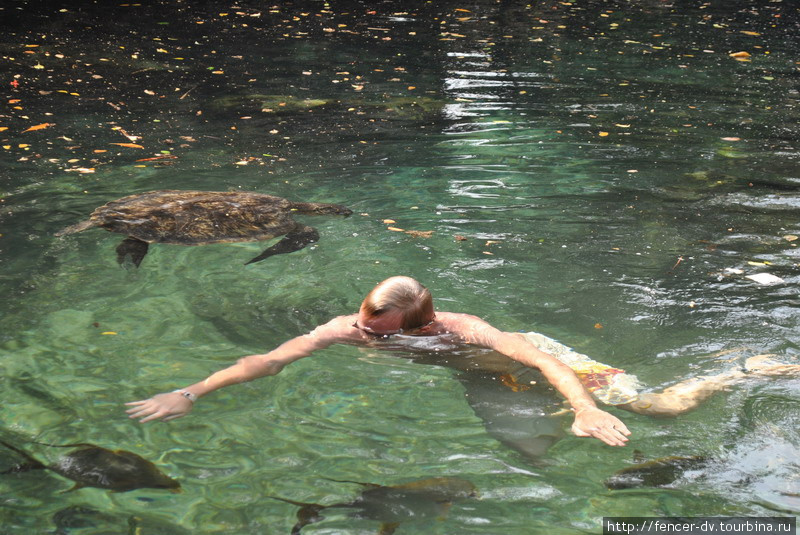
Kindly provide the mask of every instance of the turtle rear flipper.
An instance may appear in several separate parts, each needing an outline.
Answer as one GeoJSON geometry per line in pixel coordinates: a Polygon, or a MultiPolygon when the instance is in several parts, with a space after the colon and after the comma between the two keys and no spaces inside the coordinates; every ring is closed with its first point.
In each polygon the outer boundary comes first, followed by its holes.
{"type": "Polygon", "coordinates": [[[148,243],[138,239],[130,237],[128,237],[119,244],[116,249],[117,255],[117,260],[120,265],[124,265],[128,257],[130,257],[130,261],[138,268],[142,260],[148,251],[148,243]]]}
{"type": "Polygon", "coordinates": [[[87,229],[92,228],[99,226],[99,223],[93,219],[89,219],[73,225],[66,227],[59,231],[54,234],[58,237],[83,231],[87,229]]]}
{"type": "Polygon", "coordinates": [[[298,225],[295,229],[290,232],[280,241],[246,263],[245,265],[257,262],[265,259],[273,255],[289,253],[299,250],[314,242],[318,241],[319,237],[317,230],[311,227],[302,225],[298,225]]]}

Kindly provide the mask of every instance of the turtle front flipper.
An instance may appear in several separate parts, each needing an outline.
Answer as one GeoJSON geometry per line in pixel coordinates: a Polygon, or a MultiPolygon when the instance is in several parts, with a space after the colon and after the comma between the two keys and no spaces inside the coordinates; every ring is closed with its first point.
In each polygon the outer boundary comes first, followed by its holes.
{"type": "Polygon", "coordinates": [[[299,250],[305,247],[309,244],[318,241],[319,235],[315,228],[302,225],[298,225],[295,229],[290,232],[280,241],[246,263],[245,265],[260,261],[274,255],[289,253],[299,250]]]}
{"type": "Polygon", "coordinates": [[[148,249],[148,243],[138,239],[130,237],[128,237],[119,244],[116,249],[117,255],[117,260],[120,265],[124,264],[127,257],[130,257],[131,262],[138,268],[142,260],[147,253],[148,249]]]}

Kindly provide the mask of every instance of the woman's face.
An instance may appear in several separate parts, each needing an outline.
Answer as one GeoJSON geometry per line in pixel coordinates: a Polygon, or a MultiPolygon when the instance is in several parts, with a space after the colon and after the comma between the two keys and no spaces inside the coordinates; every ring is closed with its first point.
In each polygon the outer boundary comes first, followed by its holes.
{"type": "Polygon", "coordinates": [[[400,313],[389,312],[376,317],[368,317],[363,308],[359,309],[358,319],[355,326],[361,330],[370,334],[382,336],[397,334],[402,333],[402,317],[400,313]]]}

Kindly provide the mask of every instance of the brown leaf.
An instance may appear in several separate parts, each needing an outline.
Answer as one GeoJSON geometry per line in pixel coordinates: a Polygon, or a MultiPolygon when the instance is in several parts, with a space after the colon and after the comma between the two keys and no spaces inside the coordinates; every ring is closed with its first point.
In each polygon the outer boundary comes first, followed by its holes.
{"type": "Polygon", "coordinates": [[[433,232],[434,231],[425,231],[407,230],[406,233],[414,237],[423,238],[428,238],[432,236],[433,232]]]}

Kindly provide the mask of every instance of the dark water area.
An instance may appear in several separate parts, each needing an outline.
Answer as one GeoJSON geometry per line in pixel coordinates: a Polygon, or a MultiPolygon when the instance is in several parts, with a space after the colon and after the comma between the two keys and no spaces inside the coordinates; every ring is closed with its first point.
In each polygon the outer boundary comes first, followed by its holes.
{"type": "MultiPolygon", "coordinates": [[[[748,356],[769,353],[781,362],[798,363],[800,203],[800,9],[790,1],[643,1],[449,2],[3,2],[0,10],[0,436],[51,460],[58,453],[30,443],[92,443],[139,454],[182,483],[180,495],[147,488],[120,494],[91,487],[63,494],[72,483],[47,471],[0,475],[0,523],[3,533],[290,533],[298,508],[269,496],[325,505],[351,503],[365,490],[349,480],[391,487],[438,476],[469,481],[479,492],[443,511],[399,524],[399,533],[598,533],[602,516],[798,516],[799,385],[797,377],[745,380],[678,419],[653,419],[610,408],[633,432],[629,446],[616,449],[568,434],[570,415],[548,417],[548,427],[565,433],[539,460],[530,460],[494,436],[465,399],[465,383],[450,369],[337,345],[292,365],[275,377],[228,388],[202,399],[186,419],[142,425],[126,418],[123,403],[190,384],[252,352],[264,352],[334,316],[353,312],[374,283],[394,274],[412,275],[431,288],[438,308],[480,315],[501,329],[543,332],[609,365],[627,369],[654,391],[691,377],[740,367],[748,356]],[[321,234],[318,244],[244,267],[266,244],[154,245],[138,269],[118,267],[113,250],[122,237],[96,229],[60,238],[54,235],[112,199],[157,189],[240,190],[347,205],[352,217],[308,219],[321,234]],[[673,455],[703,455],[713,461],[664,487],[609,491],[603,481],[633,463],[633,449],[650,459],[673,455]]],[[[381,519],[359,518],[333,507],[302,533],[378,533],[381,519]]],[[[534,412],[559,413],[561,401],[545,386],[530,398],[534,412]]],[[[12,451],[0,451],[0,472],[21,461],[12,451]]],[[[513,394],[498,384],[498,404],[513,394]]]]}

